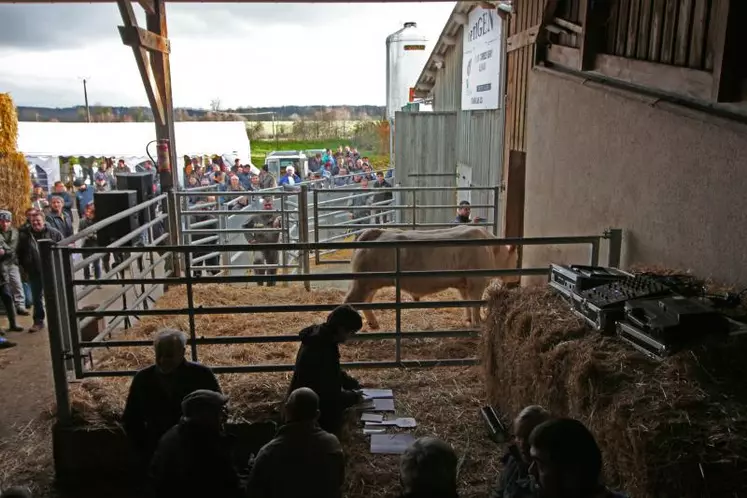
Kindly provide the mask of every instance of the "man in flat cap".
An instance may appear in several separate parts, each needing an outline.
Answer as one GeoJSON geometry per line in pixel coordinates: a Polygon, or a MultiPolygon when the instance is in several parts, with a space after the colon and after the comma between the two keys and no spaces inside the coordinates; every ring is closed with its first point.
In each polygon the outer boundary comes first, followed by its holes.
{"type": "Polygon", "coordinates": [[[209,367],[185,360],[186,342],[186,335],[179,330],[165,329],[160,332],[154,341],[155,357],[155,364],[140,370],[135,376],[132,381],[123,416],[124,430],[141,459],[141,463],[147,465],[160,438],[171,428],[178,423],[182,414],[182,400],[193,391],[200,390],[221,391],[217,379],[209,367]]]}
{"type": "Polygon", "coordinates": [[[290,393],[284,407],[286,424],[279,429],[275,438],[260,450],[252,466],[247,485],[247,497],[252,498],[341,498],[345,472],[345,465],[342,447],[337,437],[321,429],[317,423],[319,416],[319,398],[310,388],[299,388],[290,393]]]}
{"type": "Polygon", "coordinates": [[[361,384],[341,369],[339,345],[362,328],[362,320],[359,313],[349,305],[343,305],[334,309],[328,316],[326,322],[308,327],[300,332],[301,345],[296,358],[293,377],[290,386],[289,393],[301,387],[308,387],[318,395],[320,412],[319,426],[326,431],[338,435],[343,423],[343,414],[346,409],[362,401],[362,396],[359,391],[361,384]]]}
{"type": "Polygon", "coordinates": [[[8,322],[8,330],[12,332],[20,332],[24,330],[16,322],[16,305],[14,301],[11,287],[11,283],[13,278],[13,268],[16,267],[17,259],[16,253],[18,241],[18,233],[10,227],[12,216],[10,212],[3,210],[0,213],[0,299],[5,309],[8,322]],[[5,236],[8,230],[12,230],[9,237],[5,236]]]}
{"type": "Polygon", "coordinates": [[[156,498],[202,498],[209,497],[232,498],[243,498],[243,492],[238,473],[233,465],[230,445],[224,431],[228,397],[217,392],[209,390],[197,390],[186,396],[181,403],[183,415],[178,425],[174,426],[161,438],[151,464],[151,475],[156,498]]]}

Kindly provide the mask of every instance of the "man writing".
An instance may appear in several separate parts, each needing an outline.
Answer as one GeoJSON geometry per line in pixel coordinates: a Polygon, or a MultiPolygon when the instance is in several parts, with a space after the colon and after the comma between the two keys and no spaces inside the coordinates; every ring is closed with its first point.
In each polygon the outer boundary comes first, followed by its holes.
{"type": "Polygon", "coordinates": [[[338,435],[343,423],[345,409],[362,402],[362,395],[357,391],[361,386],[359,382],[342,370],[340,363],[339,345],[344,342],[352,335],[362,328],[362,320],[358,312],[347,304],[336,308],[330,313],[325,323],[310,326],[300,332],[301,344],[296,359],[293,376],[290,386],[289,393],[304,386],[312,389],[319,397],[319,405],[320,411],[319,426],[326,431],[338,435]]]}

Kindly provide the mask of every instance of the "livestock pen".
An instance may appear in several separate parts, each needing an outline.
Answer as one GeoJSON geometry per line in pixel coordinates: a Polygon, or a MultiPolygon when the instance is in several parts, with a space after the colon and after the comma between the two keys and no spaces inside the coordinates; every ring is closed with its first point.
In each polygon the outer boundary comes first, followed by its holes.
{"type": "MultiPolygon", "coordinates": [[[[300,329],[321,319],[344,299],[344,290],[329,288],[328,283],[375,277],[392,278],[395,288],[381,292],[377,303],[352,303],[360,309],[381,310],[382,333],[361,332],[343,351],[344,368],[354,369],[365,385],[393,388],[399,413],[415,417],[419,424],[415,434],[436,435],[454,444],[462,458],[460,485],[465,497],[483,495],[497,468],[498,450],[485,436],[478,409],[486,400],[480,373],[476,368],[479,330],[462,328],[460,308],[485,302],[459,300],[451,290],[416,303],[403,296],[399,279],[418,274],[398,265],[391,272],[365,273],[305,271],[271,277],[255,275],[194,276],[189,255],[196,247],[180,245],[134,247],[80,248],[42,244],[49,267],[46,291],[49,311],[50,344],[54,361],[57,401],[55,440],[56,468],[59,477],[121,472],[132,464],[120,430],[113,430],[119,419],[130,377],[136,369],[152,362],[152,335],[165,326],[180,328],[189,334],[189,357],[213,367],[230,398],[233,427],[262,427],[263,420],[277,420],[278,406],[286,391],[300,329]],[[72,262],[77,252],[86,260],[97,254],[125,253],[120,266],[141,262],[143,269],[124,272],[119,266],[95,284],[105,287],[142,288],[144,295],[164,285],[170,288],[153,306],[142,306],[149,301],[143,297],[120,307],[100,306],[94,309],[79,309],[73,296],[92,285],[74,276],[81,263],[72,262]],[[80,329],[100,319],[110,320],[95,337],[82,338],[80,329]],[[181,262],[160,273],[151,267],[167,259],[181,262]],[[271,279],[288,283],[288,287],[258,287],[255,283],[271,279]],[[133,322],[124,332],[111,326],[112,322],[130,317],[133,322]],[[174,266],[184,269],[178,277],[172,270],[174,266]],[[300,283],[309,282],[309,291],[300,283]]],[[[588,237],[420,242],[289,243],[266,245],[199,246],[200,252],[251,251],[270,249],[310,254],[314,251],[380,247],[399,252],[400,247],[511,244],[587,244],[592,265],[598,263],[601,245],[609,238],[612,243],[620,237],[596,235],[588,237]]],[[[391,492],[396,483],[396,457],[369,454],[366,438],[351,424],[343,440],[348,456],[348,497],[376,496],[391,492]]],[[[547,268],[461,271],[464,276],[544,275],[547,268]]],[[[436,278],[450,274],[445,270],[417,276],[436,278]]],[[[131,213],[124,212],[100,223],[104,224],[131,213]]],[[[254,446],[268,435],[254,437],[254,446]]],[[[614,257],[620,252],[612,247],[609,254],[614,257]]]]}

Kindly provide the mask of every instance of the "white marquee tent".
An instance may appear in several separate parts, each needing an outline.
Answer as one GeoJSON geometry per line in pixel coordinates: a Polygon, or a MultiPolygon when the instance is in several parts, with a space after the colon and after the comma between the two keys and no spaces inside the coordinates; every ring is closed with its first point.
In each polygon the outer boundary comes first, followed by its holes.
{"type": "MultiPolygon", "coordinates": [[[[70,123],[48,122],[18,122],[18,149],[26,157],[32,171],[41,181],[44,176],[49,184],[61,179],[59,158],[70,156],[122,158],[134,172],[135,166],[149,159],[146,153],[146,145],[157,138],[153,122],[131,123],[70,123]]],[[[175,122],[175,137],[180,170],[182,166],[181,161],[184,155],[195,156],[219,154],[230,160],[238,157],[243,164],[250,164],[250,145],[243,120],[218,122],[175,122]]],[[[155,159],[156,148],[154,143],[147,149],[155,159]]],[[[176,181],[182,184],[183,174],[176,181]]]]}

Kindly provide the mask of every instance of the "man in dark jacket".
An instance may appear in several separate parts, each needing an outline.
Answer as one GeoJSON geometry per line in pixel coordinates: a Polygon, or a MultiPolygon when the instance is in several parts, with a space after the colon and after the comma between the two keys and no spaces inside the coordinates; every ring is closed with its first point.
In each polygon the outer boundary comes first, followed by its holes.
{"type": "Polygon", "coordinates": [[[48,239],[56,243],[61,241],[63,237],[61,233],[46,223],[42,213],[37,210],[27,211],[28,226],[24,225],[19,232],[19,241],[17,251],[19,262],[26,274],[31,288],[33,307],[33,325],[28,332],[36,332],[43,329],[45,317],[41,258],[38,241],[48,239]]]}
{"type": "Polygon", "coordinates": [[[82,217],[86,207],[87,206],[94,201],[94,189],[82,182],[76,180],[76,185],[75,185],[78,189],[76,193],[76,205],[78,213],[82,217]]]}
{"type": "Polygon", "coordinates": [[[422,437],[414,442],[403,454],[400,461],[400,476],[403,492],[400,498],[458,498],[457,489],[457,473],[458,459],[456,453],[448,443],[432,437],[422,437]]]}
{"type": "Polygon", "coordinates": [[[299,388],[289,395],[285,405],[285,415],[286,423],[278,432],[275,438],[260,450],[252,466],[247,485],[247,497],[252,498],[341,498],[344,481],[345,465],[342,447],[337,437],[322,430],[317,423],[319,416],[319,397],[309,388],[299,388]]]}
{"type": "Polygon", "coordinates": [[[567,418],[547,420],[536,427],[529,437],[531,464],[530,470],[538,486],[538,495],[542,498],[625,498],[624,494],[609,490],[602,482],[602,472],[603,464],[601,452],[593,435],[580,421],[567,418]]]}
{"type": "Polygon", "coordinates": [[[64,239],[73,236],[73,224],[71,215],[64,209],[64,202],[61,196],[53,195],[50,201],[50,211],[46,218],[47,223],[62,234],[64,239]]]}
{"type": "Polygon", "coordinates": [[[160,438],[172,427],[179,422],[182,412],[182,401],[186,395],[201,389],[221,392],[217,379],[208,367],[187,361],[184,356],[186,348],[186,335],[180,331],[167,329],[161,332],[155,340],[155,364],[139,371],[132,380],[123,416],[124,429],[133,446],[142,458],[142,463],[147,465],[160,438]]]}
{"type": "MultiPolygon", "coordinates": [[[[280,241],[281,232],[277,231],[273,232],[261,232],[255,230],[280,229],[282,225],[282,215],[276,212],[273,207],[272,200],[268,195],[263,202],[263,209],[271,212],[254,214],[242,225],[242,228],[248,229],[244,236],[248,244],[274,244],[280,241]]],[[[278,265],[280,260],[280,252],[276,250],[268,249],[253,252],[253,265],[278,265]]],[[[273,268],[255,268],[252,272],[256,275],[277,275],[278,267],[273,268]]],[[[267,286],[275,286],[276,281],[267,281],[267,286]]],[[[260,281],[256,283],[262,287],[266,282],[260,281]]]]}
{"type": "Polygon", "coordinates": [[[330,313],[325,323],[310,326],[300,332],[301,344],[297,355],[289,393],[301,387],[309,387],[320,397],[320,411],[319,426],[326,431],[338,435],[343,423],[343,414],[346,409],[362,401],[362,396],[357,390],[361,387],[359,382],[341,369],[340,360],[339,345],[356,332],[362,328],[362,320],[358,312],[347,304],[336,308],[330,313]]]}
{"type": "Polygon", "coordinates": [[[540,406],[534,405],[524,408],[513,421],[513,432],[516,444],[511,445],[502,459],[503,468],[490,494],[490,498],[529,498],[534,496],[530,483],[529,473],[530,457],[529,437],[533,429],[550,418],[550,413],[540,406]]]}
{"type": "Polygon", "coordinates": [[[62,181],[56,181],[53,186],[53,190],[48,196],[47,200],[51,205],[52,198],[56,196],[56,197],[60,197],[63,201],[63,208],[66,213],[72,218],[72,212],[74,201],[73,196],[70,195],[62,181]]]}
{"type": "MultiPolygon", "coordinates": [[[[373,204],[380,206],[374,212],[374,214],[384,213],[387,209],[387,205],[384,203],[393,199],[391,191],[388,192],[384,189],[388,189],[392,187],[392,185],[384,179],[384,174],[380,170],[376,175],[377,179],[373,186],[374,189],[381,189],[380,192],[373,196],[373,204]]],[[[376,223],[387,224],[387,214],[383,214],[376,217],[376,223]]]]}
{"type": "Polygon", "coordinates": [[[179,423],[166,432],[159,442],[151,464],[151,475],[156,498],[242,498],[244,494],[238,473],[233,465],[229,438],[224,433],[227,397],[219,393],[208,390],[197,390],[186,396],[181,404],[183,415],[179,423]]]}
{"type": "MultiPolygon", "coordinates": [[[[16,260],[16,248],[13,243],[7,243],[5,237],[0,235],[0,298],[5,309],[9,325],[8,330],[12,332],[19,332],[24,330],[20,327],[16,324],[16,308],[12,294],[11,288],[12,270],[16,260]]],[[[0,212],[0,224],[8,227],[12,220],[12,214],[8,211],[4,210],[0,212]]]]}

